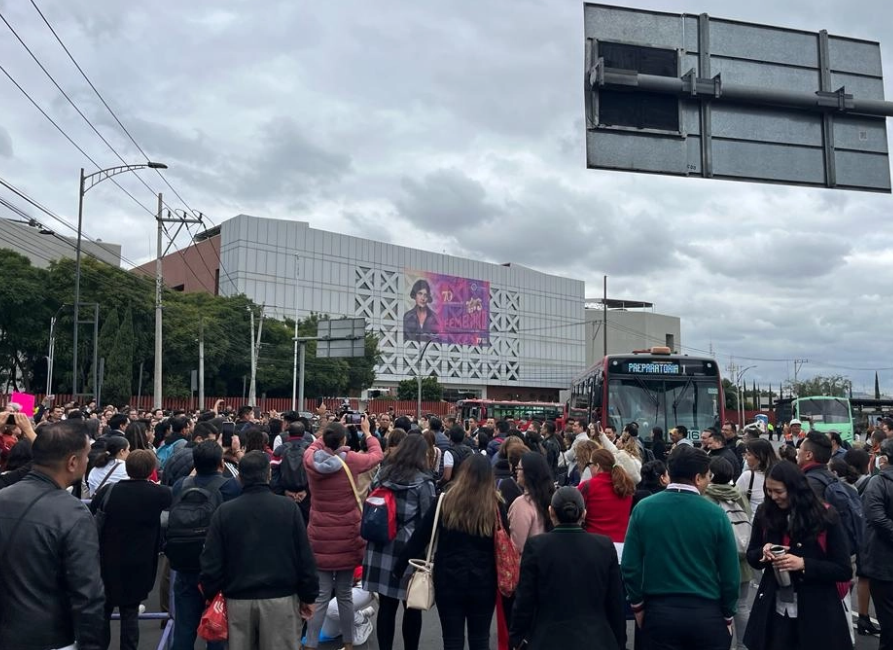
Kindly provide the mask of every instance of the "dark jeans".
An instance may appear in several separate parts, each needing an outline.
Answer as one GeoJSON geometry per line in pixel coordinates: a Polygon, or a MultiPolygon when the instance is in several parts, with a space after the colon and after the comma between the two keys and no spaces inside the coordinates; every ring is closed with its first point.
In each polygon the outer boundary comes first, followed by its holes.
{"type": "MultiPolygon", "coordinates": [[[[174,632],[171,650],[193,650],[201,617],[205,609],[205,598],[198,589],[199,577],[198,573],[177,572],[174,585],[174,632]]],[[[208,650],[224,650],[226,644],[222,642],[207,642],[208,650]]]]}
{"type": "MultiPolygon", "coordinates": [[[[376,630],[379,650],[392,650],[395,633],[397,612],[400,604],[400,600],[379,594],[379,607],[376,624],[376,630]]],[[[404,600],[402,626],[403,646],[405,650],[418,650],[422,626],[422,610],[407,609],[404,600]]]]}
{"type": "MultiPolygon", "coordinates": [[[[120,646],[121,650],[137,650],[139,643],[139,624],[138,620],[139,612],[139,604],[131,606],[118,606],[120,617],[120,646]]],[[[105,620],[103,634],[103,647],[108,648],[111,641],[111,635],[110,620],[116,605],[106,603],[105,608],[105,620]]]]}
{"type": "Polygon", "coordinates": [[[444,650],[463,650],[465,643],[465,630],[467,622],[469,650],[489,650],[489,633],[495,606],[495,590],[483,590],[483,592],[471,592],[464,594],[449,593],[445,594],[435,593],[437,608],[441,624],[444,650]]]}
{"type": "Polygon", "coordinates": [[[878,650],[893,650],[893,582],[889,581],[882,581],[872,577],[869,584],[871,597],[874,603],[877,617],[881,629],[878,650]]]}
{"type": "Polygon", "coordinates": [[[718,602],[692,596],[668,596],[647,598],[645,602],[643,630],[645,650],[689,650],[693,648],[700,650],[729,650],[732,638],[721,612],[718,602]]]}

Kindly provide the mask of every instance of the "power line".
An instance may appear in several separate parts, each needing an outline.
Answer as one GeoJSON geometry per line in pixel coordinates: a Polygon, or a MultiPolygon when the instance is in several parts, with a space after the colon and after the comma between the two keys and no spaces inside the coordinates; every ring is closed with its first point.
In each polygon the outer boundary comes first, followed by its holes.
{"type": "MultiPolygon", "coordinates": [[[[74,57],[57,32],[34,0],[30,0],[32,5],[78,71],[122,130],[147,161],[149,156],[126,127],[74,57]]],[[[189,204],[158,168],[155,172],[192,215],[198,214],[189,204]]],[[[212,278],[214,274],[205,260],[204,255],[199,247],[198,253],[201,261],[212,278]]],[[[215,251],[219,269],[223,271],[232,283],[232,280],[221,262],[219,251],[215,251]]],[[[187,225],[187,231],[194,245],[198,243],[187,225]]]]}
{"type": "MultiPolygon", "coordinates": [[[[49,72],[4,16],[0,12],[0,18],[31,57],[62,95],[101,140],[124,165],[128,164],[120,154],[99,131],[85,114],[80,109],[66,92],[49,72]]],[[[197,274],[186,259],[183,253],[168,234],[168,238],[174,246],[176,251],[179,253],[184,264],[190,271],[196,280],[201,281],[197,274]]],[[[155,213],[137,199],[112,178],[108,178],[117,186],[128,195],[128,196],[148,213],[153,215],[155,213]]],[[[156,194],[154,190],[134,169],[130,171],[151,193],[156,194]]],[[[78,149],[84,155],[99,169],[101,169],[97,162],[85,153],[81,148],[77,146],[71,138],[68,138],[69,142],[75,145],[78,149]]],[[[25,92],[23,88],[11,78],[4,68],[4,73],[9,77],[22,92],[25,92]]],[[[27,93],[25,93],[35,106],[38,106],[30,97],[27,93]]],[[[170,186],[170,185],[159,172],[159,176],[170,186]]],[[[61,131],[61,128],[53,121],[54,126],[61,131]]],[[[139,147],[138,148],[145,157],[145,152],[139,147]]],[[[171,187],[172,191],[179,196],[179,194],[171,187]]],[[[41,112],[48,117],[46,113],[41,108],[41,112]]],[[[170,209],[170,205],[164,204],[170,209]]],[[[214,274],[208,269],[208,273],[214,274]]],[[[206,288],[208,287],[202,283],[206,288]]]]}

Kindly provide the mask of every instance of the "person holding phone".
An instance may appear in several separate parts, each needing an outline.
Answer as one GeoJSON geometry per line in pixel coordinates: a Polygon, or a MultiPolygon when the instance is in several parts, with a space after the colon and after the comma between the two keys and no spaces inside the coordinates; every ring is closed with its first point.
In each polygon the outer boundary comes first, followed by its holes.
{"type": "Polygon", "coordinates": [[[851,648],[850,625],[840,600],[847,596],[852,572],[848,541],[837,512],[819,500],[802,471],[794,463],[783,461],[772,466],[765,480],[766,501],[757,510],[746,559],[754,569],[765,569],[742,642],[751,650],[805,650],[809,648],[851,648]]]}

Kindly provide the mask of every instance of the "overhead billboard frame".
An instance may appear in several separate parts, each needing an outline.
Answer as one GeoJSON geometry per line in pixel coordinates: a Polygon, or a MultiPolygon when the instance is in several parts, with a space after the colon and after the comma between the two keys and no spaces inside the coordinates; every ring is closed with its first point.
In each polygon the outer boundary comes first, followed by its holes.
{"type": "Polygon", "coordinates": [[[316,358],[352,358],[365,356],[365,340],[366,322],[364,318],[347,318],[337,320],[325,319],[318,321],[316,358]]]}
{"type": "Polygon", "coordinates": [[[893,114],[893,103],[884,101],[880,44],[863,40],[710,17],[706,14],[679,14],[584,3],[586,151],[588,168],[885,192],[891,191],[885,117],[893,114]],[[604,115],[608,97],[621,124],[604,115]],[[675,72],[667,64],[667,52],[676,52],[675,72]],[[668,113],[677,105],[676,117],[668,113]]]}

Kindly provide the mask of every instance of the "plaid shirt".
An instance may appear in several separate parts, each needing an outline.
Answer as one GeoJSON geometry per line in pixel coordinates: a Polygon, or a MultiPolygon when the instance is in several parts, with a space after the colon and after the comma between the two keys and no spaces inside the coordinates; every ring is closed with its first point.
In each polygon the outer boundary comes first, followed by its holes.
{"type": "MultiPolygon", "coordinates": [[[[415,529],[435,499],[435,486],[430,474],[419,472],[409,484],[393,483],[386,478],[382,481],[379,475],[372,484],[371,490],[380,486],[393,490],[397,508],[397,537],[386,544],[371,542],[367,543],[363,564],[363,588],[368,591],[405,601],[408,577],[412,571],[411,566],[399,580],[391,574],[398,558],[415,529]]],[[[381,472],[386,473],[386,465],[381,472]]]]}

